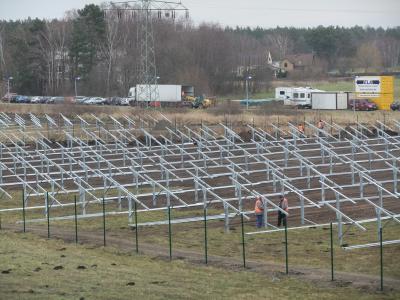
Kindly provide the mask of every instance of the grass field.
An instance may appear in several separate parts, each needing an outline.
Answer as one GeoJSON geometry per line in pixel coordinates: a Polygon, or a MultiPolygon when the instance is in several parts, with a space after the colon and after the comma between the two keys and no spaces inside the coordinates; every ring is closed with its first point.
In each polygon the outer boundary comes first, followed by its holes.
{"type": "Polygon", "coordinates": [[[229,270],[195,265],[179,260],[168,262],[141,255],[137,256],[111,248],[96,248],[89,246],[67,244],[59,240],[45,240],[30,234],[17,234],[1,231],[0,236],[1,267],[0,274],[0,299],[7,299],[246,299],[250,297],[265,299],[395,299],[400,295],[393,293],[368,292],[348,287],[339,287],[332,285],[316,285],[277,273],[272,276],[264,276],[254,272],[229,270]]]}
{"type": "MultiPolygon", "coordinates": [[[[326,278],[329,278],[330,258],[330,241],[329,229],[325,227],[289,231],[289,243],[288,247],[291,267],[296,268],[314,268],[326,270],[326,278]]],[[[241,262],[242,257],[241,238],[241,231],[239,218],[233,218],[231,222],[231,233],[224,233],[224,220],[208,221],[208,254],[232,259],[232,263],[241,262]]],[[[345,251],[338,245],[336,227],[334,230],[335,270],[375,276],[379,276],[379,247],[350,251],[345,251]]],[[[284,270],[285,258],[284,253],[283,232],[276,232],[271,234],[246,235],[246,250],[247,258],[255,261],[266,262],[272,262],[277,265],[277,269],[284,270]]],[[[172,243],[173,251],[196,252],[203,260],[204,244],[204,227],[202,222],[187,224],[172,224],[172,243]]],[[[169,242],[167,225],[139,227],[139,246],[144,243],[160,250],[161,254],[167,256],[169,242]]],[[[106,235],[121,240],[129,240],[131,249],[135,249],[134,232],[128,226],[128,215],[106,217],[106,235]]],[[[344,242],[349,245],[369,243],[378,241],[376,223],[366,224],[367,231],[363,232],[354,227],[346,226],[344,242]]],[[[384,271],[386,276],[396,279],[400,279],[400,247],[396,245],[390,245],[385,247],[384,271]]],[[[79,234],[83,233],[95,235],[100,239],[102,236],[103,222],[101,217],[79,220],[79,234]]],[[[167,220],[167,211],[162,211],[138,213],[138,223],[167,220]]],[[[384,240],[396,240],[400,234],[400,225],[392,221],[387,221],[384,227],[384,240]]],[[[51,221],[51,231],[56,233],[60,230],[65,231],[72,237],[74,230],[74,221],[51,221]]],[[[188,217],[202,216],[202,210],[186,209],[172,210],[172,218],[176,219],[188,217]]],[[[21,213],[10,213],[2,216],[3,224],[10,224],[15,227],[16,222],[21,220],[21,213]]],[[[73,207],[51,210],[51,217],[73,215],[73,207]]],[[[26,220],[44,218],[43,211],[26,211],[26,220]]],[[[254,220],[245,222],[245,232],[255,232],[254,220]]],[[[91,205],[86,213],[99,213],[102,209],[100,205],[91,205]]],[[[6,208],[18,206],[15,201],[3,201],[1,208],[6,208]]],[[[40,226],[46,231],[46,221],[39,223],[28,223],[27,228],[40,226]]],[[[118,205],[114,203],[108,203],[105,211],[118,211],[118,205]]],[[[209,209],[208,215],[217,214],[221,211],[209,209]]],[[[42,200],[37,201],[31,198],[30,204],[40,204],[42,200]]],[[[15,199],[20,199],[20,193],[13,193],[15,199]]],[[[62,238],[64,233],[58,233],[58,237],[62,238]]],[[[22,228],[22,224],[18,223],[18,228],[22,228]]]]}

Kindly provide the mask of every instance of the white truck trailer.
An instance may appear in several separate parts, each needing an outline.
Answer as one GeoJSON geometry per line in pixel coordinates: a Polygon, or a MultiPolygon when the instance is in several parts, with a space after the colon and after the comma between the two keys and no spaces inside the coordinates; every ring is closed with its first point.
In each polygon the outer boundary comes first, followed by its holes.
{"type": "Polygon", "coordinates": [[[344,110],[348,108],[348,104],[349,94],[348,92],[312,92],[311,95],[311,108],[313,109],[332,110],[344,110]]]}
{"type": "MultiPolygon", "coordinates": [[[[135,101],[142,102],[154,101],[155,102],[181,102],[184,96],[190,96],[194,97],[194,86],[170,85],[157,85],[158,91],[158,95],[157,99],[147,99],[146,94],[146,89],[149,89],[149,86],[141,84],[139,84],[134,87],[130,88],[129,93],[129,97],[134,99],[135,101]]],[[[154,95],[155,85],[151,85],[150,88],[152,91],[154,95]]]]}
{"type": "Polygon", "coordinates": [[[275,91],[275,98],[278,100],[283,100],[285,105],[297,106],[301,108],[311,108],[311,93],[316,92],[324,92],[324,91],[316,89],[309,87],[277,87],[275,91]]]}

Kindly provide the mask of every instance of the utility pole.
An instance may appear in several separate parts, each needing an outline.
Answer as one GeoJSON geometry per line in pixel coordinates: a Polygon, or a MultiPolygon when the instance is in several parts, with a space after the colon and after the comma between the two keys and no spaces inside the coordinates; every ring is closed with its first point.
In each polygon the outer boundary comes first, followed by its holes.
{"type": "Polygon", "coordinates": [[[10,81],[13,80],[13,77],[9,76],[7,79],[7,96],[9,103],[11,98],[10,95],[10,81]]]}
{"type": "Polygon", "coordinates": [[[252,78],[252,76],[248,76],[247,74],[246,79],[246,107],[247,111],[249,108],[249,80],[253,79],[252,78]]]}
{"type": "Polygon", "coordinates": [[[78,82],[81,78],[79,76],[75,78],[75,86],[74,84],[75,88],[75,96],[77,97],[78,96],[77,89],[77,80],[78,82]]]}
{"type": "MultiPolygon", "coordinates": [[[[111,12],[117,12],[116,17],[122,18],[131,14],[138,21],[138,43],[140,46],[139,67],[139,71],[137,75],[137,84],[139,84],[137,91],[137,101],[149,103],[151,101],[157,101],[159,98],[158,79],[155,56],[155,42],[153,28],[153,19],[157,18],[160,19],[164,18],[175,19],[177,12],[184,12],[186,19],[189,15],[189,10],[180,2],[149,0],[135,0],[137,1],[111,2],[109,6],[104,9],[105,16],[111,12]]],[[[111,14],[109,17],[115,16],[111,14]]]]}

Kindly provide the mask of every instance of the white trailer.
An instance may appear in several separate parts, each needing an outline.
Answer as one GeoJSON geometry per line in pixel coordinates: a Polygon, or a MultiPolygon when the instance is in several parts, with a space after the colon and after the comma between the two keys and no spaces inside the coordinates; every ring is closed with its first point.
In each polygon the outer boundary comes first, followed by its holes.
{"type": "Polygon", "coordinates": [[[146,89],[151,89],[154,96],[156,87],[155,85],[146,86],[148,85],[139,84],[134,87],[130,88],[129,93],[129,97],[134,98],[135,101],[142,102],[150,101],[161,102],[181,102],[184,95],[185,96],[194,96],[194,86],[170,85],[157,85],[158,91],[158,97],[155,97],[155,99],[147,99],[146,94],[146,89]]]}
{"type": "Polygon", "coordinates": [[[297,106],[303,108],[311,108],[311,92],[323,92],[322,90],[314,89],[310,87],[277,87],[275,91],[275,98],[279,100],[284,100],[284,105],[288,105],[297,106]]]}
{"type": "Polygon", "coordinates": [[[275,90],[275,99],[284,101],[284,105],[290,105],[290,102],[292,98],[292,92],[293,88],[291,87],[277,87],[275,90]]]}
{"type": "Polygon", "coordinates": [[[315,92],[311,93],[311,109],[334,110],[344,110],[348,108],[348,104],[349,94],[348,92],[315,92]]]}

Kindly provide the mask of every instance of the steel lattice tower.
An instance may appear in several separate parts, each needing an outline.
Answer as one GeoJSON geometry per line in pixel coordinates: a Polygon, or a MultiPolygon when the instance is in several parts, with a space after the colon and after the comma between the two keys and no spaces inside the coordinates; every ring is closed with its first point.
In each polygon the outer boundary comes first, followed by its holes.
{"type": "Polygon", "coordinates": [[[138,84],[140,84],[139,88],[137,91],[137,101],[147,102],[151,101],[155,101],[159,98],[157,69],[155,55],[155,44],[153,26],[153,20],[155,17],[159,19],[164,18],[162,17],[175,19],[177,12],[184,12],[187,19],[188,15],[188,9],[180,2],[148,0],[135,0],[137,1],[111,2],[109,6],[104,11],[117,11],[117,17],[122,18],[124,12],[129,11],[133,13],[138,19],[139,32],[138,33],[138,42],[140,46],[140,55],[139,68],[137,76],[138,84]]]}

